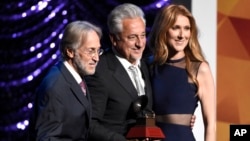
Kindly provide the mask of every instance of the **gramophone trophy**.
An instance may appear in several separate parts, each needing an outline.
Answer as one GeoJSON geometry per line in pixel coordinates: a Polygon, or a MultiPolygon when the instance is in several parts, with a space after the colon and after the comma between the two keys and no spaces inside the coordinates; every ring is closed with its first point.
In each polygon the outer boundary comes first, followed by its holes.
{"type": "Polygon", "coordinates": [[[128,139],[146,140],[148,141],[155,140],[159,140],[165,138],[165,137],[161,129],[155,125],[155,113],[152,111],[145,109],[146,106],[148,102],[148,99],[146,95],[141,95],[143,96],[139,96],[139,98],[135,101],[133,103],[133,109],[137,116],[136,125],[130,129],[126,137],[128,139]]]}

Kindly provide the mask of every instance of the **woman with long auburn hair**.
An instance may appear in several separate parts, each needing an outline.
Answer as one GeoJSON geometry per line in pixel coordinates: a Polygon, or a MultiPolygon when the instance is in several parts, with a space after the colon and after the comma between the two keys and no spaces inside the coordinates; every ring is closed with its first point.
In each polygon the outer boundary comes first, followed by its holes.
{"type": "Polygon", "coordinates": [[[156,17],[151,31],[149,35],[148,45],[152,48],[153,54],[153,62],[151,66],[152,75],[153,97],[153,109],[156,115],[156,123],[163,131],[166,136],[165,141],[196,141],[190,127],[190,120],[196,109],[198,101],[200,101],[204,123],[205,131],[205,141],[216,141],[216,101],[214,81],[212,75],[209,65],[203,56],[201,47],[198,40],[198,31],[195,20],[191,13],[184,6],[171,4],[162,8],[156,17]]]}

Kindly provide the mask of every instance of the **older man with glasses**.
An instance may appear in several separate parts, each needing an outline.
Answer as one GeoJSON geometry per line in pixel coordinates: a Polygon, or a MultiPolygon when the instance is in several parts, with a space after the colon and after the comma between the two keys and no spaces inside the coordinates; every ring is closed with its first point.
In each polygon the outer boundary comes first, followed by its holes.
{"type": "Polygon", "coordinates": [[[88,134],[91,122],[92,108],[89,92],[86,86],[84,78],[85,76],[94,74],[99,58],[103,51],[101,48],[100,40],[102,33],[100,28],[86,21],[76,21],[67,25],[61,41],[60,50],[62,57],[62,61],[55,65],[51,69],[45,77],[37,91],[34,107],[34,112],[31,119],[30,132],[31,141],[37,140],[42,141],[46,140],[57,141],[68,140],[73,141],[88,141],[88,134]]]}

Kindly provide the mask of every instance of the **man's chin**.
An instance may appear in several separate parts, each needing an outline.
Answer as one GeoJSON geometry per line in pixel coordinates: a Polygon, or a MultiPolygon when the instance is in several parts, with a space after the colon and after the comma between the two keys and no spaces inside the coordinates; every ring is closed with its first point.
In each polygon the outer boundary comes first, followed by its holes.
{"type": "Polygon", "coordinates": [[[139,61],[142,57],[142,55],[137,55],[136,56],[135,55],[133,59],[135,60],[133,61],[139,61]]]}
{"type": "Polygon", "coordinates": [[[84,73],[87,75],[93,75],[95,73],[95,69],[92,69],[87,71],[84,73]]]}

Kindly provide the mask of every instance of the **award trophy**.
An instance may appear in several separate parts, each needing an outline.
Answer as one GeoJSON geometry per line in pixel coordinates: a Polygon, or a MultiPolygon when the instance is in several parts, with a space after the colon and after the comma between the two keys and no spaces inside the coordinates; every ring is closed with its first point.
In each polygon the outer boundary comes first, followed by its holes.
{"type": "Polygon", "coordinates": [[[148,99],[146,95],[141,95],[143,96],[139,96],[133,103],[133,109],[137,116],[136,125],[130,129],[126,137],[128,139],[133,139],[149,141],[154,140],[159,140],[165,138],[165,137],[161,129],[155,125],[155,114],[153,111],[147,110],[145,108],[148,102],[148,99]]]}

